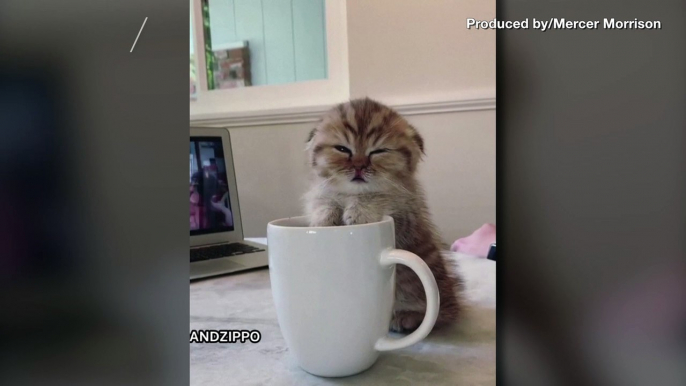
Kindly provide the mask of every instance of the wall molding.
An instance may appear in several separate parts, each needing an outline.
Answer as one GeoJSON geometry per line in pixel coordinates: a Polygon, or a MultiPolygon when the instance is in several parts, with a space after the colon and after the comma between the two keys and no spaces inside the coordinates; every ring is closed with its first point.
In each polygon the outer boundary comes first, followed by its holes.
{"type": "MultiPolygon", "coordinates": [[[[191,119],[190,123],[194,126],[248,127],[253,126],[264,126],[315,122],[332,106],[330,105],[300,108],[260,111],[230,114],[221,114],[206,116],[196,119],[191,119]]],[[[496,108],[496,98],[481,98],[479,99],[468,99],[434,102],[391,104],[389,105],[403,115],[408,116],[471,111],[492,110],[496,108]]]]}

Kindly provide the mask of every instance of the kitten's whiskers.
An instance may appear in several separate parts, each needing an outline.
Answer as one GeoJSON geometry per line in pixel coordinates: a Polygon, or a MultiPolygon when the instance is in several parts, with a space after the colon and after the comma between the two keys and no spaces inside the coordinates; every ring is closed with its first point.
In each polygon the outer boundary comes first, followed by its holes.
{"type": "Polygon", "coordinates": [[[385,176],[381,175],[378,176],[382,178],[382,179],[386,181],[395,188],[404,192],[411,195],[415,194],[401,184],[385,176]]]}

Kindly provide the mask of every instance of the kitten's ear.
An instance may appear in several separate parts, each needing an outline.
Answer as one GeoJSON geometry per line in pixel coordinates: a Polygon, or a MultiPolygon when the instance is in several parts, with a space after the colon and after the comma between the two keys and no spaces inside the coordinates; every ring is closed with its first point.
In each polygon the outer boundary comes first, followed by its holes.
{"type": "Polygon", "coordinates": [[[413,132],[411,137],[414,142],[416,143],[420,150],[422,154],[426,155],[424,148],[424,141],[420,134],[417,131],[413,126],[410,126],[413,132]]]}
{"type": "Polygon", "coordinates": [[[307,138],[306,143],[309,143],[313,138],[316,133],[316,128],[315,128],[311,130],[307,138]]]}

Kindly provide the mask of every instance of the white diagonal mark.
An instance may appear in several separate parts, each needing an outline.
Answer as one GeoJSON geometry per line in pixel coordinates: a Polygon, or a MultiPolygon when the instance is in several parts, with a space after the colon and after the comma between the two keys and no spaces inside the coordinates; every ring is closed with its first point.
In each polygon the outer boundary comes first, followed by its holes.
{"type": "Polygon", "coordinates": [[[139,38],[142,31],[148,19],[148,17],[146,17],[136,38],[131,48],[130,53],[133,51],[138,39],[139,38]]]}

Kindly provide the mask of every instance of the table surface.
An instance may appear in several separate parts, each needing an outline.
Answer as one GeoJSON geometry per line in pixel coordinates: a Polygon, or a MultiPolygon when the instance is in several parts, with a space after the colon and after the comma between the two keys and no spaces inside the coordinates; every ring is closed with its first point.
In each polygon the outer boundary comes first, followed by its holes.
{"type": "MultiPolygon", "coordinates": [[[[190,330],[260,330],[263,339],[258,343],[210,344],[190,343],[190,380],[192,385],[411,385],[421,384],[442,385],[495,385],[496,338],[495,303],[495,261],[454,253],[449,256],[456,260],[465,284],[464,298],[467,306],[459,322],[454,326],[433,332],[424,340],[408,348],[382,353],[375,365],[361,374],[344,378],[321,378],[307,373],[298,367],[289,353],[279,328],[270,288],[269,272],[266,268],[190,283],[190,330]]],[[[249,239],[265,243],[264,239],[249,239]]]]}

